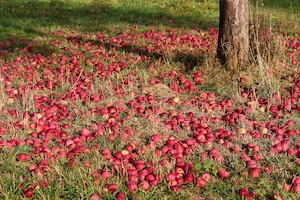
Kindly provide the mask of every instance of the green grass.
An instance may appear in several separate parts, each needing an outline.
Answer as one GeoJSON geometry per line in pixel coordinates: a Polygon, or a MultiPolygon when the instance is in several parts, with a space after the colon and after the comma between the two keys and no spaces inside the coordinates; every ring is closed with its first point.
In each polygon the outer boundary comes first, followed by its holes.
{"type": "Polygon", "coordinates": [[[282,30],[286,30],[288,32],[295,33],[299,33],[300,29],[300,11],[299,13],[300,7],[300,1],[296,0],[251,0],[252,8],[252,13],[258,12],[267,21],[268,25],[275,26],[277,26],[280,22],[284,22],[283,25],[282,30]]]}
{"type": "Polygon", "coordinates": [[[102,0],[91,0],[83,1],[73,0],[69,1],[57,0],[11,0],[7,1],[3,1],[0,6],[0,20],[1,22],[0,27],[1,37],[3,41],[10,35],[15,35],[19,38],[22,37],[31,38],[37,36],[42,36],[53,30],[59,29],[82,32],[91,31],[111,30],[134,25],[140,25],[141,27],[150,26],[164,26],[188,28],[191,26],[207,27],[212,26],[216,26],[217,22],[217,14],[218,6],[215,1],[204,2],[194,1],[187,3],[179,0],[169,1],[151,1],[141,0],[137,1],[121,0],[110,1],[102,0]],[[169,23],[171,19],[174,23],[169,23]],[[197,22],[202,19],[201,23],[197,22]]]}
{"type": "MultiPolygon", "coordinates": [[[[159,28],[166,26],[172,27],[187,28],[193,26],[201,28],[212,27],[216,27],[218,23],[218,0],[194,0],[190,1],[176,0],[149,1],[145,0],[85,0],[72,0],[68,1],[62,0],[3,0],[0,5],[0,32],[1,40],[4,41],[11,35],[15,35],[16,39],[24,37],[28,39],[38,36],[45,36],[50,32],[58,29],[83,32],[92,31],[111,30],[126,27],[133,25],[138,25],[142,28],[148,26],[159,28]]],[[[265,1],[259,0],[258,7],[264,11],[270,12],[272,19],[277,22],[285,20],[296,25],[300,23],[300,15],[298,11],[300,10],[300,4],[298,0],[283,1],[277,0],[269,0],[265,1]]],[[[254,10],[256,1],[252,0],[254,10]]]]}

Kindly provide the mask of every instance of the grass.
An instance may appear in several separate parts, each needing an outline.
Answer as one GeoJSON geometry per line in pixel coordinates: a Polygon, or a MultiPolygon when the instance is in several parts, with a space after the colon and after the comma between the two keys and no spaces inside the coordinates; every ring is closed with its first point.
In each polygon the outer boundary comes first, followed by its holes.
{"type": "Polygon", "coordinates": [[[79,1],[75,0],[67,1],[54,0],[48,1],[13,1],[2,1],[1,8],[1,27],[0,31],[4,40],[8,36],[13,34],[22,37],[31,38],[37,36],[42,36],[48,31],[59,29],[67,29],[77,30],[82,32],[91,31],[111,30],[132,25],[141,25],[141,27],[149,26],[162,26],[181,27],[186,28],[196,24],[200,27],[207,27],[217,24],[217,13],[218,7],[215,1],[203,3],[195,1],[188,3],[184,3],[178,0],[174,1],[159,1],[155,2],[143,1],[91,1],[79,1]],[[199,19],[204,21],[198,24],[199,19]],[[169,23],[171,19],[174,23],[169,23]]]}
{"type": "MultiPolygon", "coordinates": [[[[0,6],[1,15],[0,16],[1,23],[0,30],[2,41],[7,40],[11,34],[18,38],[30,38],[38,36],[44,36],[47,31],[52,31],[58,29],[72,30],[73,31],[77,30],[81,32],[92,31],[111,30],[121,28],[132,25],[140,25],[140,28],[147,26],[151,26],[161,28],[165,26],[187,28],[194,26],[201,28],[217,26],[218,20],[218,0],[205,1],[195,0],[187,2],[179,0],[167,1],[147,1],[143,0],[139,1],[115,0],[116,1],[91,0],[85,1],[73,0],[69,1],[57,0],[37,0],[29,1],[23,0],[19,1],[15,0],[3,0],[0,6]]],[[[295,0],[291,1],[282,1],[268,0],[266,1],[258,1],[259,9],[270,13],[270,20],[275,22],[284,21],[287,12],[289,16],[288,25],[290,27],[299,24],[299,1],[295,0]]],[[[299,31],[299,27],[296,27],[294,31],[299,31]]],[[[253,5],[257,2],[253,0],[253,5]]]]}
{"type": "MultiPolygon", "coordinates": [[[[295,192],[284,192],[281,185],[285,182],[291,185],[294,176],[300,176],[298,156],[289,156],[285,153],[272,155],[268,150],[273,146],[271,139],[275,138],[276,133],[272,128],[278,126],[282,129],[298,130],[300,122],[299,112],[281,109],[276,119],[268,110],[271,104],[279,103],[273,98],[275,93],[281,93],[284,100],[290,100],[293,81],[299,74],[299,65],[293,65],[286,51],[297,52],[294,48],[286,47],[289,38],[294,43],[299,42],[300,4],[299,0],[251,0],[252,22],[261,21],[259,30],[272,30],[270,43],[252,47],[259,52],[253,65],[246,71],[239,74],[233,74],[215,61],[216,36],[214,32],[218,25],[218,0],[151,0],[0,0],[0,111],[0,175],[0,199],[25,199],[23,190],[27,187],[35,187],[34,199],[88,199],[92,193],[100,194],[103,199],[114,199],[118,191],[128,192],[126,187],[127,175],[103,156],[102,149],[108,148],[114,153],[123,151],[132,142],[136,144],[137,154],[134,159],[141,159],[161,176],[163,182],[146,192],[139,188],[134,194],[126,195],[128,199],[244,199],[238,195],[238,190],[243,187],[256,192],[256,199],[266,199],[279,192],[285,199],[298,199],[299,194],[295,192]],[[169,134],[180,140],[181,144],[192,135],[194,130],[185,129],[184,124],[180,124],[178,131],[169,129],[165,126],[167,121],[176,121],[181,117],[187,120],[192,112],[197,119],[201,119],[201,129],[212,129],[214,134],[220,128],[234,133],[234,137],[217,139],[210,145],[198,144],[191,154],[184,157],[185,161],[192,163],[197,176],[209,171],[213,178],[205,188],[200,188],[191,183],[184,185],[180,193],[172,191],[164,176],[173,171],[176,161],[172,156],[159,157],[148,145],[150,138],[153,134],[158,134],[165,139],[157,144],[158,149],[163,147],[169,134]],[[229,141],[233,145],[241,148],[243,153],[253,156],[253,151],[244,147],[250,142],[260,146],[263,160],[257,164],[262,167],[269,165],[274,166],[274,174],[263,173],[260,178],[252,178],[244,161],[239,158],[240,154],[231,152],[222,145],[222,141],[229,141]],[[70,150],[72,146],[64,143],[67,138],[77,137],[82,128],[96,125],[104,131],[96,139],[82,143],[88,150],[72,154],[70,150]],[[57,122],[61,127],[52,135],[30,127],[31,117],[38,113],[44,116],[50,116],[49,123],[55,121],[55,117],[64,116],[57,122]],[[193,82],[193,72],[202,71],[204,84],[195,86],[196,93],[191,91],[175,93],[170,87],[173,82],[177,88],[184,89],[184,84],[179,83],[180,75],[193,82]],[[49,171],[44,167],[43,176],[27,170],[29,166],[39,164],[41,160],[48,159],[47,151],[51,151],[49,171]],[[221,164],[211,158],[200,160],[199,154],[210,151],[212,147],[217,148],[226,159],[221,164]],[[253,112],[245,115],[254,125],[240,119],[230,123],[222,119],[237,113],[242,114],[250,106],[253,112]],[[111,74],[99,75],[103,69],[123,61],[128,67],[111,74]],[[99,114],[99,110],[113,105],[124,110],[117,116],[112,112],[108,116],[99,114]],[[110,171],[114,176],[106,180],[92,176],[93,172],[110,171]],[[218,179],[218,167],[225,167],[231,175],[227,180],[218,179]],[[192,45],[202,42],[185,43],[189,37],[195,40],[200,38],[210,46],[198,48],[192,45]],[[214,93],[217,99],[203,101],[199,100],[201,92],[214,93]],[[31,154],[31,161],[21,162],[16,159],[21,152],[31,154]],[[253,133],[268,130],[271,138],[254,138],[253,133]],[[229,100],[235,102],[228,108],[218,108],[216,104],[229,100]],[[115,116],[120,133],[112,140],[114,131],[113,122],[115,116]],[[18,146],[10,146],[15,138],[29,143],[18,146]],[[117,191],[107,191],[108,184],[117,184],[117,191]],[[49,104],[52,99],[61,108],[57,111],[49,104]],[[291,127],[283,126],[290,118],[296,123],[291,127]],[[104,96],[97,102],[91,101],[93,95],[104,96]],[[43,96],[48,100],[41,102],[35,99],[36,96],[43,96]],[[124,134],[129,127],[133,134],[127,138],[124,134]],[[72,59],[79,61],[78,68],[71,65],[72,59]],[[270,121],[276,125],[265,129],[266,123],[270,121]],[[41,181],[47,181],[48,187],[41,187],[41,181]],[[103,64],[103,68],[95,69],[96,63],[103,64]],[[170,74],[171,70],[177,71],[174,79],[170,74]],[[52,89],[48,84],[52,79],[55,83],[52,89]],[[154,79],[162,84],[149,84],[154,79]],[[29,137],[37,142],[31,146],[29,137]],[[69,124],[71,128],[62,128],[63,124],[69,124]],[[49,63],[40,62],[39,58],[49,61],[49,63]],[[154,35],[150,40],[144,34],[154,35]],[[24,123],[24,127],[18,128],[18,123],[24,123]],[[257,104],[260,99],[268,103],[257,104]],[[239,81],[241,77],[246,78],[246,82],[239,81]],[[16,60],[25,58],[21,64],[16,60]],[[287,36],[282,36],[282,31],[286,31],[287,36]],[[181,100],[174,104],[175,97],[181,100]],[[34,138],[34,132],[39,132],[38,136],[34,138]],[[47,136],[51,139],[43,144],[47,136]],[[173,42],[171,38],[172,34],[176,35],[173,42]],[[3,140],[10,144],[2,145],[3,140]],[[27,110],[31,116],[26,118],[27,110]],[[59,111],[68,110],[66,114],[59,111]],[[86,161],[90,162],[89,166],[85,165],[86,161]],[[145,47],[153,47],[151,51],[145,47]],[[86,99],[79,95],[87,95],[86,99]],[[63,155],[67,152],[73,155],[63,155]],[[127,44],[118,43],[119,40],[127,44]],[[18,78],[15,74],[22,74],[18,78]]],[[[297,136],[290,137],[285,135],[293,147],[300,142],[297,136]]]]}
{"type": "Polygon", "coordinates": [[[286,0],[281,1],[277,0],[253,0],[251,1],[252,5],[252,13],[260,13],[260,18],[264,19],[267,23],[267,25],[272,27],[277,26],[280,24],[280,29],[273,29],[273,31],[282,31],[284,30],[289,33],[299,33],[300,30],[299,25],[300,21],[299,20],[300,15],[298,11],[299,11],[300,5],[299,1],[295,0],[290,0],[292,1],[286,0]],[[287,14],[288,15],[288,19],[286,19],[287,14]]]}

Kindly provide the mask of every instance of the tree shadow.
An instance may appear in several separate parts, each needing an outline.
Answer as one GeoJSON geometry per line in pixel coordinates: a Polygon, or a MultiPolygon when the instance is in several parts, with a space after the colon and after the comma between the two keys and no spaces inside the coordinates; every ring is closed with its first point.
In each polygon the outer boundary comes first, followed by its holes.
{"type": "Polygon", "coordinates": [[[203,64],[205,60],[205,56],[204,54],[198,55],[200,54],[186,53],[175,53],[174,55],[170,56],[166,54],[154,52],[150,52],[150,53],[145,49],[137,45],[127,44],[122,46],[118,46],[113,44],[109,42],[100,43],[96,41],[89,41],[96,44],[104,46],[105,48],[109,50],[109,49],[113,48],[116,50],[120,50],[129,53],[137,54],[142,56],[146,56],[156,60],[166,60],[170,59],[174,62],[178,62],[183,64],[184,65],[184,69],[183,70],[187,72],[192,71],[195,66],[199,66],[203,64]],[[167,58],[170,57],[172,58],[167,58]]]}

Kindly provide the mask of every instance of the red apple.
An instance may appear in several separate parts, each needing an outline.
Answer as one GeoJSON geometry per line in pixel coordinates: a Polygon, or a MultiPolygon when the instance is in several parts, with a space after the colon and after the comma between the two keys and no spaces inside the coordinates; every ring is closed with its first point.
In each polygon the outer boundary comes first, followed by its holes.
{"type": "Polygon", "coordinates": [[[101,200],[101,198],[98,194],[92,193],[94,194],[91,194],[89,199],[92,200],[101,200]]]}
{"type": "Polygon", "coordinates": [[[206,185],[206,180],[205,179],[201,177],[197,177],[196,180],[196,185],[200,187],[205,187],[206,185]]]}
{"type": "Polygon", "coordinates": [[[225,179],[229,177],[229,173],[227,172],[225,168],[218,168],[218,177],[222,179],[225,179]]]}

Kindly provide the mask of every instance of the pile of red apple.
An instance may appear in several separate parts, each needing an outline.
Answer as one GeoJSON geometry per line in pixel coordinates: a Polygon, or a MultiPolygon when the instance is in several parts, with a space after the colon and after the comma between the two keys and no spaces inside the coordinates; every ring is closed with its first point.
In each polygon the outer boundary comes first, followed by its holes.
{"type": "MultiPolygon", "coordinates": [[[[6,50],[1,50],[0,96],[0,144],[1,154],[9,152],[20,146],[27,146],[26,151],[18,153],[15,159],[19,162],[23,162],[28,169],[18,187],[26,197],[34,196],[36,190],[49,187],[48,175],[54,172],[54,165],[59,161],[64,161],[67,167],[83,166],[91,170],[90,176],[95,186],[99,185],[102,189],[90,195],[90,199],[99,199],[106,193],[111,193],[119,200],[135,194],[137,190],[150,191],[156,187],[165,187],[177,193],[192,185],[202,191],[216,180],[224,181],[231,177],[231,171],[235,169],[226,161],[228,156],[234,155],[240,159],[240,163],[245,165],[245,171],[240,173],[257,180],[264,174],[272,174],[276,170],[273,165],[265,162],[267,156],[285,155],[293,158],[300,165],[299,117],[300,103],[300,72],[292,74],[285,78],[291,83],[289,87],[269,98],[258,98],[253,91],[243,88],[241,94],[243,102],[232,99],[222,99],[214,93],[201,89],[205,82],[201,70],[189,73],[172,69],[167,71],[160,69],[166,59],[173,59],[186,65],[199,62],[199,57],[203,54],[214,54],[218,31],[214,29],[185,31],[174,29],[163,31],[150,30],[142,32],[138,31],[138,26],[114,33],[102,32],[79,35],[57,31],[52,34],[53,39],[47,43],[49,47],[44,54],[37,52],[38,42],[34,41],[15,52],[8,48],[16,41],[12,40],[0,45],[6,50]],[[173,96],[142,92],[144,88],[165,85],[173,96]],[[103,162],[102,166],[95,166],[91,160],[80,161],[81,155],[92,155],[96,153],[103,162]],[[206,162],[212,162],[211,168],[207,171],[194,165],[206,162]],[[40,181],[25,185],[21,183],[31,179],[40,181]],[[260,120],[255,115],[268,116],[260,120]],[[260,147],[260,140],[268,144],[260,147]],[[117,183],[112,182],[117,178],[122,180],[117,183]]],[[[298,68],[300,63],[296,60],[300,50],[299,36],[286,38],[286,55],[290,57],[285,67],[298,68]]],[[[284,186],[283,191],[300,194],[300,176],[295,174],[284,186]]],[[[256,191],[242,185],[235,193],[249,200],[257,197],[256,191]]],[[[281,198],[281,194],[275,193],[272,198],[281,198]]]]}

